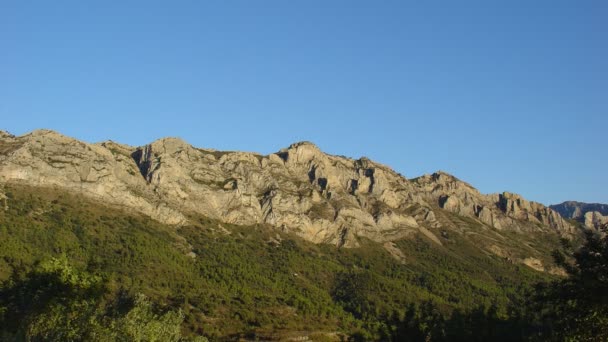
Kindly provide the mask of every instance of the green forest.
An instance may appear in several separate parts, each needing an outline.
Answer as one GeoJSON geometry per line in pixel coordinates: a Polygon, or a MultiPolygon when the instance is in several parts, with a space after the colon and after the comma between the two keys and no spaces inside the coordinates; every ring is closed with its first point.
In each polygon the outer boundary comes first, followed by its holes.
{"type": "Polygon", "coordinates": [[[361,239],[359,248],[346,249],[322,244],[317,245],[265,226],[236,226],[201,217],[190,217],[191,224],[179,228],[163,225],[143,216],[54,190],[12,185],[5,188],[6,200],[0,200],[0,339],[4,341],[203,341],[282,340],[303,336],[315,341],[594,341],[608,339],[608,239],[597,232],[587,232],[579,244],[555,239],[554,262],[566,271],[567,276],[556,276],[480,252],[471,241],[452,233],[449,244],[438,246],[423,236],[413,236],[395,243],[406,260],[397,260],[379,244],[361,239]]]}

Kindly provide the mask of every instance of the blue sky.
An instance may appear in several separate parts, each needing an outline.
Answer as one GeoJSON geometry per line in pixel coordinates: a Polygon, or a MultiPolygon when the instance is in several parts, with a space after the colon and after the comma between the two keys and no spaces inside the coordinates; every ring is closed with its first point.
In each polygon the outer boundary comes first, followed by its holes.
{"type": "Polygon", "coordinates": [[[357,157],[365,156],[390,166],[410,178],[442,169],[478,187],[483,193],[510,191],[547,204],[570,200],[608,203],[607,155],[608,94],[608,2],[600,1],[251,1],[5,1],[0,1],[0,128],[19,135],[37,128],[50,128],[89,142],[110,139],[138,146],[164,136],[178,136],[199,147],[271,153],[296,141],[311,140],[328,153],[357,157]]]}

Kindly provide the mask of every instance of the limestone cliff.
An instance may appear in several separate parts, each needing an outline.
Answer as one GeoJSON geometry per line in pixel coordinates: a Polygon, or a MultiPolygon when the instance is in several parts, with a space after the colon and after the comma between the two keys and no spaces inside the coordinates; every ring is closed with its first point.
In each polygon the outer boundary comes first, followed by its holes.
{"type": "Polygon", "coordinates": [[[608,224],[608,216],[603,216],[600,212],[596,211],[589,211],[584,214],[584,223],[586,227],[596,229],[596,230],[607,226],[608,224]]]}
{"type": "Polygon", "coordinates": [[[523,231],[552,229],[567,234],[574,233],[574,227],[567,222],[555,211],[539,203],[528,201],[518,195],[507,192],[486,195],[482,194],[470,185],[444,172],[438,172],[431,175],[427,175],[411,180],[418,192],[430,203],[435,203],[443,209],[464,216],[475,218],[484,223],[499,230],[507,229],[523,231]]]}
{"type": "Polygon", "coordinates": [[[399,238],[419,228],[420,223],[433,225],[430,206],[413,200],[411,184],[390,169],[365,159],[356,160],[324,154],[313,144],[306,142],[294,144],[288,148],[267,156],[240,152],[222,152],[195,148],[178,139],[166,138],[137,149],[133,154],[143,177],[152,189],[169,203],[171,207],[177,207],[231,223],[242,224],[267,223],[273,226],[293,231],[311,241],[351,246],[357,245],[354,236],[364,236],[381,242],[399,238]]]}
{"type": "Polygon", "coordinates": [[[128,152],[133,148],[112,143],[96,144],[87,144],[48,130],[38,130],[19,137],[5,135],[0,137],[0,182],[21,182],[36,186],[57,187],[87,195],[101,200],[131,208],[144,213],[160,221],[176,225],[186,220],[179,211],[167,207],[157,194],[143,181],[136,164],[128,152]]]}
{"type": "Polygon", "coordinates": [[[483,195],[471,186],[445,173],[426,175],[410,181],[387,167],[365,158],[355,159],[325,154],[310,142],[301,142],[269,155],[241,152],[224,152],[194,147],[177,138],[165,138],[137,148],[112,142],[88,144],[48,130],[40,130],[18,137],[2,132],[0,136],[0,182],[19,182],[37,186],[56,187],[88,195],[103,201],[138,211],[169,224],[184,224],[190,215],[196,213],[234,224],[253,224],[262,223],[293,232],[308,240],[351,247],[358,246],[357,237],[365,237],[380,242],[394,241],[419,231],[438,243],[442,243],[431,230],[447,224],[436,219],[437,210],[445,210],[475,219],[493,228],[523,231],[534,229],[569,233],[573,228],[553,210],[510,193],[483,195]]]}

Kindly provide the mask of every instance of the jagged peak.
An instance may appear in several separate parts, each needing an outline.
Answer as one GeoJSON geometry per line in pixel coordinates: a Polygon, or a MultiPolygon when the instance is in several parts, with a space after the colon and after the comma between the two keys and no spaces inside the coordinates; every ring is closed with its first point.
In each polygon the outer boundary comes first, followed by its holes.
{"type": "Polygon", "coordinates": [[[515,193],[505,191],[501,193],[501,196],[506,199],[523,201],[531,204],[538,205],[542,206],[543,208],[545,207],[551,210],[553,210],[549,207],[542,203],[526,199],[522,195],[515,193]]]}
{"type": "Polygon", "coordinates": [[[87,143],[72,137],[64,135],[56,131],[48,129],[37,129],[30,132],[17,137],[19,139],[25,139],[27,142],[31,139],[35,141],[38,140],[47,142],[51,143],[72,144],[87,145],[87,143]]]}
{"type": "Polygon", "coordinates": [[[100,146],[114,152],[119,152],[126,155],[130,155],[132,152],[136,150],[136,148],[132,146],[125,144],[118,143],[114,141],[110,140],[107,140],[102,142],[94,144],[94,146],[100,146]]]}
{"type": "Polygon", "coordinates": [[[97,143],[96,144],[96,145],[107,146],[119,146],[119,147],[132,149],[135,147],[130,145],[121,143],[111,140],[107,140],[97,143]]]}
{"type": "Polygon", "coordinates": [[[412,179],[412,181],[422,188],[443,189],[449,189],[450,193],[461,191],[476,196],[481,194],[477,189],[468,183],[461,180],[455,176],[444,171],[439,170],[431,174],[426,174],[412,179]]]}
{"type": "Polygon", "coordinates": [[[464,183],[468,185],[466,182],[464,182],[458,178],[453,175],[441,170],[428,174],[424,174],[421,176],[414,178],[413,180],[423,181],[430,182],[438,182],[436,181],[444,182],[448,181],[453,182],[460,182],[464,183]]]}
{"type": "Polygon", "coordinates": [[[164,137],[159,139],[158,139],[147,145],[149,147],[156,151],[161,152],[161,151],[167,153],[171,154],[175,152],[181,150],[185,150],[193,147],[188,143],[182,139],[178,137],[164,137]]]}
{"type": "Polygon", "coordinates": [[[291,144],[288,148],[284,148],[279,151],[280,152],[274,153],[285,161],[292,161],[298,163],[308,161],[316,157],[328,156],[318,148],[314,143],[307,141],[302,141],[291,144]]]}
{"type": "Polygon", "coordinates": [[[360,167],[366,168],[375,166],[376,163],[364,156],[356,160],[355,161],[356,165],[360,167]]]}
{"type": "Polygon", "coordinates": [[[30,136],[32,137],[47,136],[51,136],[64,138],[73,139],[58,132],[50,129],[36,129],[32,131],[23,135],[22,136],[22,137],[26,137],[30,136]]]}
{"type": "Polygon", "coordinates": [[[520,199],[522,199],[522,196],[516,193],[508,192],[509,191],[504,191],[500,194],[503,196],[507,198],[520,199]]]}
{"type": "Polygon", "coordinates": [[[449,179],[457,181],[461,181],[460,179],[453,175],[449,173],[442,170],[440,170],[433,172],[431,175],[431,177],[435,178],[446,177],[449,179]]]}
{"type": "Polygon", "coordinates": [[[15,136],[7,131],[1,130],[0,130],[0,137],[5,137],[12,138],[15,136]]]}
{"type": "MultiPolygon", "coordinates": [[[[389,166],[375,161],[365,156],[363,156],[358,159],[355,160],[356,165],[363,168],[377,168],[397,175],[403,178],[403,179],[407,180],[407,178],[393,169],[389,166]]],[[[347,157],[346,157],[348,159],[352,159],[347,157]]]]}
{"type": "Polygon", "coordinates": [[[455,182],[463,185],[476,191],[478,190],[470,184],[451,174],[441,170],[439,170],[430,175],[435,179],[446,179],[451,182],[455,182]]]}
{"type": "Polygon", "coordinates": [[[150,145],[158,143],[176,143],[190,146],[190,144],[186,142],[186,141],[179,137],[175,137],[167,136],[169,137],[164,137],[154,140],[150,145]]]}
{"type": "Polygon", "coordinates": [[[296,142],[291,144],[288,148],[289,149],[296,149],[302,147],[307,147],[312,148],[318,150],[320,150],[318,146],[312,142],[308,141],[299,141],[301,142],[296,142]]]}

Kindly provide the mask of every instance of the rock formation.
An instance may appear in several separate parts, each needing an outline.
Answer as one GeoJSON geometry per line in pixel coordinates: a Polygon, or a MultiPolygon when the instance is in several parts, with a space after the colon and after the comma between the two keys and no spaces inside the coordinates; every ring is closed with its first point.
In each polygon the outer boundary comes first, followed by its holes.
{"type": "Polygon", "coordinates": [[[325,154],[310,142],[296,143],[276,153],[265,156],[253,153],[219,151],[194,147],[177,138],[164,138],[142,147],[133,147],[111,142],[88,144],[48,130],[40,130],[18,137],[4,132],[0,133],[0,183],[23,183],[36,186],[55,187],[84,194],[97,199],[144,213],[161,222],[172,224],[186,223],[190,214],[198,214],[235,224],[268,224],[280,229],[291,231],[310,241],[350,247],[358,246],[358,236],[384,243],[396,240],[415,232],[421,232],[437,243],[441,243],[431,230],[445,224],[436,219],[436,210],[444,210],[474,219],[496,229],[531,230],[548,230],[568,234],[574,229],[554,211],[538,203],[529,202],[517,195],[508,193],[483,195],[471,186],[443,172],[423,176],[410,181],[387,167],[365,158],[353,159],[325,154]]]}
{"type": "Polygon", "coordinates": [[[518,195],[507,192],[486,195],[482,194],[470,185],[445,172],[438,172],[431,175],[426,175],[413,179],[417,192],[421,194],[428,203],[435,203],[442,209],[464,216],[475,218],[484,223],[499,230],[508,229],[521,231],[538,230],[543,230],[549,227],[557,231],[569,234],[574,233],[574,227],[566,221],[555,211],[539,203],[527,201],[518,195]]]}
{"type": "Polygon", "coordinates": [[[600,212],[596,211],[589,211],[584,214],[584,223],[586,227],[595,229],[599,229],[608,225],[608,216],[603,216],[600,212]]]}
{"type": "Polygon", "coordinates": [[[606,204],[577,202],[573,201],[567,201],[557,205],[551,205],[550,208],[559,212],[563,217],[579,221],[584,224],[587,228],[594,229],[598,229],[602,226],[608,223],[608,205],[606,204]]]}

